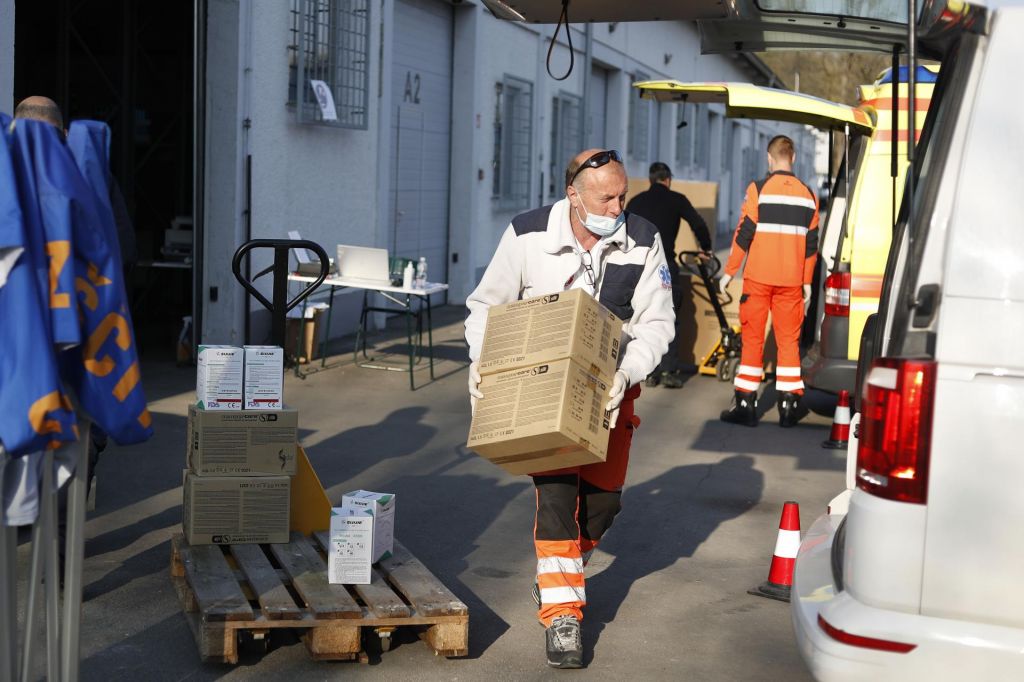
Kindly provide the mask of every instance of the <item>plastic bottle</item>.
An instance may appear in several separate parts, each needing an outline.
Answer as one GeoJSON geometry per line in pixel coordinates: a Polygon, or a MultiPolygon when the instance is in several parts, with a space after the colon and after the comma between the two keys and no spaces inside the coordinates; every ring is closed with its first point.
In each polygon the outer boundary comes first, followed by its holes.
{"type": "Polygon", "coordinates": [[[406,289],[412,288],[414,276],[414,267],[411,261],[406,263],[406,265],[403,271],[403,281],[402,286],[406,289]]]}
{"type": "Polygon", "coordinates": [[[427,276],[427,263],[426,258],[421,256],[416,268],[415,281],[416,279],[415,287],[421,289],[426,288],[427,276]]]}

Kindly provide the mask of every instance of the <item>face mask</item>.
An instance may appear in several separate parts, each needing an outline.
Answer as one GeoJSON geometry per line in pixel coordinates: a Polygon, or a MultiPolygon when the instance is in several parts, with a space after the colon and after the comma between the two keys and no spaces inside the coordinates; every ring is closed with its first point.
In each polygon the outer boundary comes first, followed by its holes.
{"type": "MultiPolygon", "coordinates": [[[[617,217],[613,218],[606,216],[599,216],[587,211],[587,218],[584,220],[580,215],[578,208],[576,208],[576,214],[578,218],[589,231],[601,237],[606,237],[616,232],[625,220],[624,212],[620,213],[617,217]]],[[[583,205],[582,198],[580,198],[580,204],[583,205]]]]}

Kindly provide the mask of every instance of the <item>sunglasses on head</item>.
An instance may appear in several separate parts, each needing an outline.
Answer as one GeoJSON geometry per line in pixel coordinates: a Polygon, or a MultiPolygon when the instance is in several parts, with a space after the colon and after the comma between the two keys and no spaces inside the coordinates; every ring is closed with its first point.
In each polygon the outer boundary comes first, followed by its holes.
{"type": "Polygon", "coordinates": [[[568,185],[572,184],[577,176],[585,169],[590,168],[599,168],[607,164],[612,161],[623,164],[622,156],[615,150],[604,150],[594,154],[585,160],[570,178],[568,185]]]}

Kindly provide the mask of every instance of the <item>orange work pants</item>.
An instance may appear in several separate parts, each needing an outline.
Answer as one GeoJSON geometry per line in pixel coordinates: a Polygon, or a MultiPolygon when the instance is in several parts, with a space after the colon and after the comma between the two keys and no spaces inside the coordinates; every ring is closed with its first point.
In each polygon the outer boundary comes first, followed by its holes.
{"type": "Polygon", "coordinates": [[[763,369],[763,352],[767,319],[770,311],[778,350],[776,372],[776,388],[779,393],[786,392],[801,394],[805,391],[801,377],[799,340],[804,317],[804,305],[801,286],[784,287],[762,284],[744,278],[739,313],[742,336],[741,363],[737,370],[734,382],[735,390],[754,393],[759,388],[763,369]]]}
{"type": "Polygon", "coordinates": [[[586,605],[584,565],[621,508],[621,492],[626,474],[633,431],[640,423],[634,412],[634,402],[640,393],[640,386],[634,386],[628,390],[621,404],[617,424],[610,434],[606,462],[534,474],[537,504],[534,532],[537,561],[537,579],[541,600],[538,618],[547,628],[556,617],[570,614],[582,620],[582,608],[586,605]]]}

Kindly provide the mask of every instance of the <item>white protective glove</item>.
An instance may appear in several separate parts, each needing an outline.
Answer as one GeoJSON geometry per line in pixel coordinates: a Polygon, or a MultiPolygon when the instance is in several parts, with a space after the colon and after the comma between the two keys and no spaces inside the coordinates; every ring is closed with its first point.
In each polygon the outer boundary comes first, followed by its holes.
{"type": "Polygon", "coordinates": [[[811,300],[811,296],[812,288],[810,284],[804,284],[802,287],[802,293],[805,313],[807,312],[811,300]]]}
{"type": "Polygon", "coordinates": [[[472,361],[469,367],[468,388],[470,396],[471,406],[471,415],[475,414],[476,405],[478,400],[483,398],[483,394],[479,389],[479,385],[481,381],[481,377],[478,369],[479,365],[478,361],[472,361]]]}
{"type": "Polygon", "coordinates": [[[733,277],[725,273],[719,280],[719,290],[722,294],[726,294],[726,289],[731,282],[733,277]]]}
{"type": "Polygon", "coordinates": [[[607,413],[610,428],[614,429],[616,425],[619,413],[619,409],[625,393],[629,386],[629,379],[625,372],[621,370],[617,370],[614,378],[609,396],[609,400],[606,406],[606,415],[607,413]]]}

